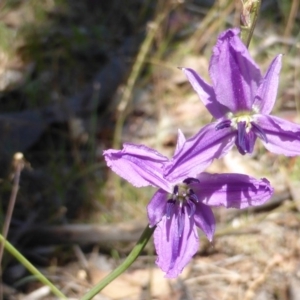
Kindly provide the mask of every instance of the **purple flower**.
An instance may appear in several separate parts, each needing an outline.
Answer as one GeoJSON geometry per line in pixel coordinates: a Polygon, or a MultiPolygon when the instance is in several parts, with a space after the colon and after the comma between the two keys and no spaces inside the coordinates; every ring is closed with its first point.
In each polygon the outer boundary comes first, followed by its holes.
{"type": "MultiPolygon", "coordinates": [[[[205,130],[201,130],[202,142],[202,149],[196,152],[197,156],[192,155],[194,149],[187,147],[193,144],[186,140],[180,131],[174,157],[170,160],[156,151],[143,145],[124,144],[122,151],[112,149],[104,151],[104,156],[108,165],[112,170],[135,186],[140,187],[149,185],[158,188],[147,207],[150,227],[157,225],[154,234],[154,242],[158,257],[156,263],[166,273],[166,277],[172,278],[178,276],[197,251],[199,244],[197,226],[201,229],[211,242],[215,231],[215,219],[210,206],[221,206],[239,208],[260,205],[271,197],[273,190],[269,183],[266,179],[257,180],[246,175],[234,174],[212,174],[202,173],[197,176],[210,162],[213,156],[208,154],[209,143],[207,139],[205,130]]],[[[215,142],[211,136],[212,142],[212,154],[215,150],[215,142]]]]}
{"type": "Polygon", "coordinates": [[[275,57],[264,76],[262,76],[258,67],[251,57],[247,49],[238,36],[240,29],[230,29],[221,34],[214,48],[210,63],[209,72],[212,82],[212,86],[205,82],[194,70],[187,68],[182,68],[188,79],[211,114],[217,119],[214,131],[221,132],[227,138],[230,133],[234,133],[235,138],[231,140],[228,149],[235,144],[241,154],[252,153],[257,137],[261,139],[265,147],[271,152],[288,156],[300,155],[300,125],[285,120],[274,116],[269,115],[274,105],[276,99],[279,79],[279,74],[281,67],[281,54],[275,57]]]}

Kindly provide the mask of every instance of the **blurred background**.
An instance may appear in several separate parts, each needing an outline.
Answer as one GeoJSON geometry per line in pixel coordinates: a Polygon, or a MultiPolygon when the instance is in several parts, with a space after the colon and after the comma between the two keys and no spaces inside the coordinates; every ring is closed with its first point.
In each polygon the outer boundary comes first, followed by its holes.
{"type": "MultiPolygon", "coordinates": [[[[150,188],[137,189],[117,177],[107,168],[102,156],[103,149],[121,148],[123,142],[141,143],[171,157],[176,143],[178,127],[189,138],[212,119],[178,67],[191,67],[209,81],[208,68],[212,49],[220,32],[231,27],[238,27],[242,5],[241,0],[129,0],[125,1],[69,0],[1,0],[0,5],[0,220],[1,229],[9,225],[8,240],[70,298],[77,299],[121,262],[130,251],[147,223],[146,206],[154,191],[150,188]],[[6,219],[19,172],[19,188],[10,223],[6,219]]],[[[280,299],[300,300],[300,243],[299,236],[300,214],[300,160],[296,158],[284,158],[269,153],[257,142],[254,155],[242,157],[234,150],[208,169],[212,172],[238,172],[269,179],[276,188],[274,198],[263,207],[242,211],[216,209],[217,233],[212,245],[202,238],[198,254],[177,280],[164,280],[162,272],[155,267],[155,252],[151,242],[133,266],[94,299],[219,299],[255,299],[259,300],[280,299]]],[[[263,0],[260,14],[249,49],[252,56],[264,73],[272,60],[279,52],[284,54],[277,101],[273,114],[299,123],[300,89],[300,17],[299,0],[263,0]]],[[[26,269],[5,251],[2,260],[1,299],[56,299],[26,269]]]]}

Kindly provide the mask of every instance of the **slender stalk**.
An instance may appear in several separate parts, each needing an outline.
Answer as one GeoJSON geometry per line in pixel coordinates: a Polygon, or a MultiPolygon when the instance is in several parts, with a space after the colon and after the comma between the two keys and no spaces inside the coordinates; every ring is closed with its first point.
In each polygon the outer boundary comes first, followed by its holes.
{"type": "Polygon", "coordinates": [[[284,37],[287,38],[290,36],[292,31],[295,24],[295,21],[297,17],[299,6],[300,1],[298,0],[293,0],[291,4],[291,6],[287,22],[284,32],[284,37]]]}
{"type": "Polygon", "coordinates": [[[246,47],[250,47],[249,46],[258,17],[261,4],[261,0],[242,0],[242,9],[240,21],[240,25],[241,31],[240,35],[241,39],[246,46],[246,47]]]}
{"type": "Polygon", "coordinates": [[[82,300],[90,300],[96,295],[105,287],[111,282],[125,271],[137,258],[148,242],[154,231],[156,227],[154,227],[150,228],[148,224],[138,241],[136,245],[128,256],[123,263],[109,274],[102,280],[96,285],[87,293],[80,299],[82,300]]]}
{"type": "Polygon", "coordinates": [[[22,264],[31,274],[35,275],[36,279],[46,285],[51,289],[52,293],[60,299],[67,299],[67,297],[61,292],[36,268],[17,250],[14,246],[7,241],[6,241],[4,237],[0,234],[0,242],[4,244],[4,248],[22,264]]]}
{"type": "MultiPolygon", "coordinates": [[[[19,187],[19,184],[21,172],[24,166],[24,158],[22,153],[16,153],[13,158],[13,164],[14,172],[13,185],[10,197],[8,204],[7,212],[6,213],[4,222],[2,232],[3,237],[6,239],[8,234],[9,229],[16,200],[19,187]]],[[[1,243],[0,246],[0,274],[1,284],[2,282],[2,264],[1,266],[3,256],[4,248],[4,247],[1,243]]],[[[3,300],[3,295],[2,286],[0,283],[0,300],[3,300]]]]}
{"type": "MultiPolygon", "coordinates": [[[[24,161],[23,154],[21,153],[16,153],[14,156],[13,162],[13,166],[15,170],[14,175],[13,185],[10,197],[6,214],[5,218],[2,232],[2,236],[6,239],[8,232],[13,212],[19,187],[20,175],[22,170],[24,166],[24,161]]],[[[2,261],[3,251],[3,245],[0,245],[0,265],[2,261]]]]}

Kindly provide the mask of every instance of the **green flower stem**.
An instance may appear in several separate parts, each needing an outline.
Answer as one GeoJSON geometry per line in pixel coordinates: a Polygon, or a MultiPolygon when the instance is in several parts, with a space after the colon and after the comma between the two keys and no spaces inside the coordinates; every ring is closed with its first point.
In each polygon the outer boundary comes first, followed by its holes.
{"type": "Polygon", "coordinates": [[[154,227],[150,228],[148,224],[138,241],[136,245],[128,256],[123,263],[109,274],[102,280],[96,285],[87,293],[80,299],[82,300],[90,300],[96,295],[105,287],[111,282],[125,271],[137,258],[148,242],[154,231],[156,227],[154,227]]]}
{"type": "Polygon", "coordinates": [[[253,33],[255,27],[259,12],[261,4],[261,0],[243,0],[242,3],[242,9],[240,21],[240,25],[241,31],[240,35],[241,39],[246,46],[247,47],[249,46],[253,33]]]}
{"type": "Polygon", "coordinates": [[[49,287],[53,294],[59,298],[60,299],[67,299],[67,297],[56,288],[44,275],[27,260],[14,246],[7,241],[6,241],[4,237],[0,233],[0,243],[4,243],[4,248],[22,264],[31,274],[35,275],[36,279],[38,280],[49,287]]]}

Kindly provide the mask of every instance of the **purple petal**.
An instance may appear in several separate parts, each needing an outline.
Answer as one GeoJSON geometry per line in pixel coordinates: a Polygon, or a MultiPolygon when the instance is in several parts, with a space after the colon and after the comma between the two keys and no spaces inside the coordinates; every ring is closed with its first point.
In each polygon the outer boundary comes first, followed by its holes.
{"type": "Polygon", "coordinates": [[[187,78],[196,92],[203,103],[212,115],[214,118],[218,119],[222,117],[228,112],[228,108],[217,102],[215,94],[213,89],[211,85],[207,84],[193,69],[187,68],[182,68],[187,77],[187,78]]]}
{"type": "Polygon", "coordinates": [[[177,277],[192,258],[197,251],[199,246],[199,241],[196,227],[193,218],[189,218],[186,212],[183,216],[184,225],[181,237],[179,236],[178,227],[178,221],[175,213],[169,221],[165,215],[156,227],[154,234],[154,242],[158,258],[157,256],[156,264],[166,273],[165,277],[169,278],[173,278],[177,277]]]}
{"type": "Polygon", "coordinates": [[[206,205],[199,202],[199,203],[196,204],[196,211],[194,217],[195,222],[198,227],[202,230],[207,237],[210,242],[212,241],[214,233],[215,233],[215,220],[214,215],[210,207],[206,205]]]}
{"type": "Polygon", "coordinates": [[[262,179],[258,180],[249,176],[241,174],[217,174],[201,173],[198,177],[200,184],[192,184],[190,185],[202,203],[211,206],[224,206],[228,208],[237,208],[242,209],[251,206],[257,206],[262,204],[269,200],[273,193],[273,189],[267,179],[262,179]]]}
{"type": "Polygon", "coordinates": [[[167,162],[167,158],[156,151],[143,145],[124,144],[122,150],[116,150],[112,149],[104,151],[104,156],[108,166],[116,173],[137,187],[148,186],[150,185],[164,189],[166,191],[172,192],[171,186],[168,181],[163,178],[162,172],[163,164],[167,162]]]}
{"type": "Polygon", "coordinates": [[[236,133],[229,128],[225,128],[221,130],[215,130],[216,123],[211,123],[202,128],[196,135],[186,141],[181,150],[173,158],[173,159],[165,164],[164,175],[170,182],[176,183],[181,182],[188,177],[194,177],[201,172],[211,163],[213,159],[222,157],[224,155],[233,147],[236,133]]]}
{"type": "Polygon", "coordinates": [[[258,137],[262,140],[267,143],[268,141],[268,140],[264,131],[259,125],[252,121],[251,123],[252,129],[251,129],[257,137],[258,137]]]}
{"type": "Polygon", "coordinates": [[[257,122],[264,132],[267,138],[267,142],[262,140],[265,147],[271,152],[277,154],[281,154],[287,156],[296,156],[300,155],[300,125],[295,123],[290,122],[280,118],[274,116],[262,115],[255,115],[257,122]]]}
{"type": "Polygon", "coordinates": [[[239,29],[230,29],[221,34],[218,39],[217,43],[213,50],[213,54],[211,58],[209,70],[210,76],[212,80],[217,101],[221,104],[229,108],[230,111],[235,112],[252,109],[253,102],[261,79],[261,74],[258,67],[251,57],[248,50],[239,37],[239,29]]]}
{"type": "Polygon", "coordinates": [[[168,195],[164,190],[160,189],[154,194],[147,207],[147,210],[150,227],[152,227],[156,225],[162,218],[165,215],[166,211],[167,197],[168,195]]]}
{"type": "Polygon", "coordinates": [[[262,114],[266,114],[266,115],[270,114],[273,108],[277,95],[278,85],[279,79],[279,75],[281,68],[281,62],[282,56],[281,54],[277,56],[273,60],[259,86],[254,102],[254,109],[257,109],[258,112],[262,114]]]}
{"type": "Polygon", "coordinates": [[[184,135],[180,129],[178,129],[178,135],[176,148],[174,154],[175,156],[176,154],[177,153],[178,153],[184,144],[186,140],[184,135]]]}

